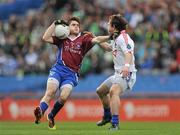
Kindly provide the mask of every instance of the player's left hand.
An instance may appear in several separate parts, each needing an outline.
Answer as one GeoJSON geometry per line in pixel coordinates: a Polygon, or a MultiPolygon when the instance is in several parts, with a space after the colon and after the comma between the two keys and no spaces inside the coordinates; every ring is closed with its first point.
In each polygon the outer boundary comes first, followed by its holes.
{"type": "Polygon", "coordinates": [[[110,34],[109,38],[110,40],[114,40],[119,36],[119,32],[117,32],[115,31],[114,33],[110,34]]]}
{"type": "Polygon", "coordinates": [[[124,78],[128,77],[129,73],[129,67],[125,66],[124,66],[120,74],[122,74],[123,79],[124,78]]]}

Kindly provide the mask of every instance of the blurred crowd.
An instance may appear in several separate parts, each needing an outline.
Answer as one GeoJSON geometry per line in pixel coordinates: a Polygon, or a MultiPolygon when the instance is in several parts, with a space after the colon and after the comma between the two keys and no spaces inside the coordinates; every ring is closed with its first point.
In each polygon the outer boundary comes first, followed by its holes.
{"type": "MultiPolygon", "coordinates": [[[[41,37],[48,26],[56,19],[64,19],[66,20],[72,16],[78,16],[81,20],[81,31],[90,31],[96,35],[107,35],[107,23],[109,15],[119,13],[123,14],[129,23],[128,32],[135,42],[135,48],[136,66],[139,73],[149,74],[168,74],[179,73],[180,69],[180,1],[176,0],[101,0],[46,0],[42,7],[38,10],[30,10],[25,14],[20,16],[12,14],[8,20],[0,20],[0,76],[13,75],[18,75],[22,76],[28,74],[47,74],[49,69],[55,61],[57,48],[41,41],[41,37]]],[[[81,73],[83,77],[88,73],[97,73],[112,72],[113,68],[113,63],[111,53],[106,52],[97,46],[95,46],[87,55],[83,62],[81,73]]]]}

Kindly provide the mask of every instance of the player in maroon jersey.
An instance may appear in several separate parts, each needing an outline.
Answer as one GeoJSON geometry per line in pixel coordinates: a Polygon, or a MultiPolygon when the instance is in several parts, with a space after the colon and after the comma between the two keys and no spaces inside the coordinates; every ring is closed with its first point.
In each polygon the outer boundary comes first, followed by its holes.
{"type": "Polygon", "coordinates": [[[43,36],[43,40],[48,43],[55,44],[58,48],[57,60],[56,62],[51,69],[49,75],[47,82],[47,87],[46,92],[43,98],[42,98],[39,106],[35,108],[34,114],[35,116],[35,123],[37,124],[39,123],[41,118],[47,109],[51,100],[54,96],[58,88],[59,89],[62,90],[58,99],[55,103],[51,111],[48,115],[47,118],[49,122],[49,128],[54,129],[56,129],[55,125],[54,118],[64,105],[70,94],[74,86],[75,87],[78,83],[78,74],[80,69],[81,63],[86,53],[96,44],[103,43],[101,44],[100,44],[103,48],[107,50],[111,50],[112,49],[106,45],[108,44],[102,42],[108,41],[109,37],[110,36],[103,36],[93,37],[93,35],[88,33],[81,33],[80,30],[80,22],[79,18],[75,17],[71,17],[68,22],[67,25],[69,25],[70,31],[70,35],[65,39],[58,39],[57,37],[53,36],[56,23],[57,24],[62,24],[66,25],[67,24],[63,21],[56,21],[51,24],[45,32],[43,36]]]}

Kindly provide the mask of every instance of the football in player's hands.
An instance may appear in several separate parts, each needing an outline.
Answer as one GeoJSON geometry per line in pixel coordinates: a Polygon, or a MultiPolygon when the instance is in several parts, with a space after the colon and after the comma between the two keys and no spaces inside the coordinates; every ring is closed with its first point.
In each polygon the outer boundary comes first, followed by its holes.
{"type": "Polygon", "coordinates": [[[62,20],[58,20],[54,22],[55,26],[54,33],[56,37],[60,39],[64,39],[68,37],[70,33],[70,31],[69,27],[66,23],[66,22],[62,20]]]}

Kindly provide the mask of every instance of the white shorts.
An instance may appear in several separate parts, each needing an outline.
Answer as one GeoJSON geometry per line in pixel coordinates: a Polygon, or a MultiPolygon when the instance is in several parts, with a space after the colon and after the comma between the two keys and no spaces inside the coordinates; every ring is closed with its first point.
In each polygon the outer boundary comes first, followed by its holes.
{"type": "Polygon", "coordinates": [[[121,74],[115,72],[115,74],[107,78],[102,84],[105,85],[110,89],[113,83],[114,84],[121,84],[119,85],[123,88],[122,89],[124,93],[126,90],[131,90],[134,85],[136,81],[136,72],[131,72],[130,76],[128,77],[130,78],[123,78],[121,74]]]}

